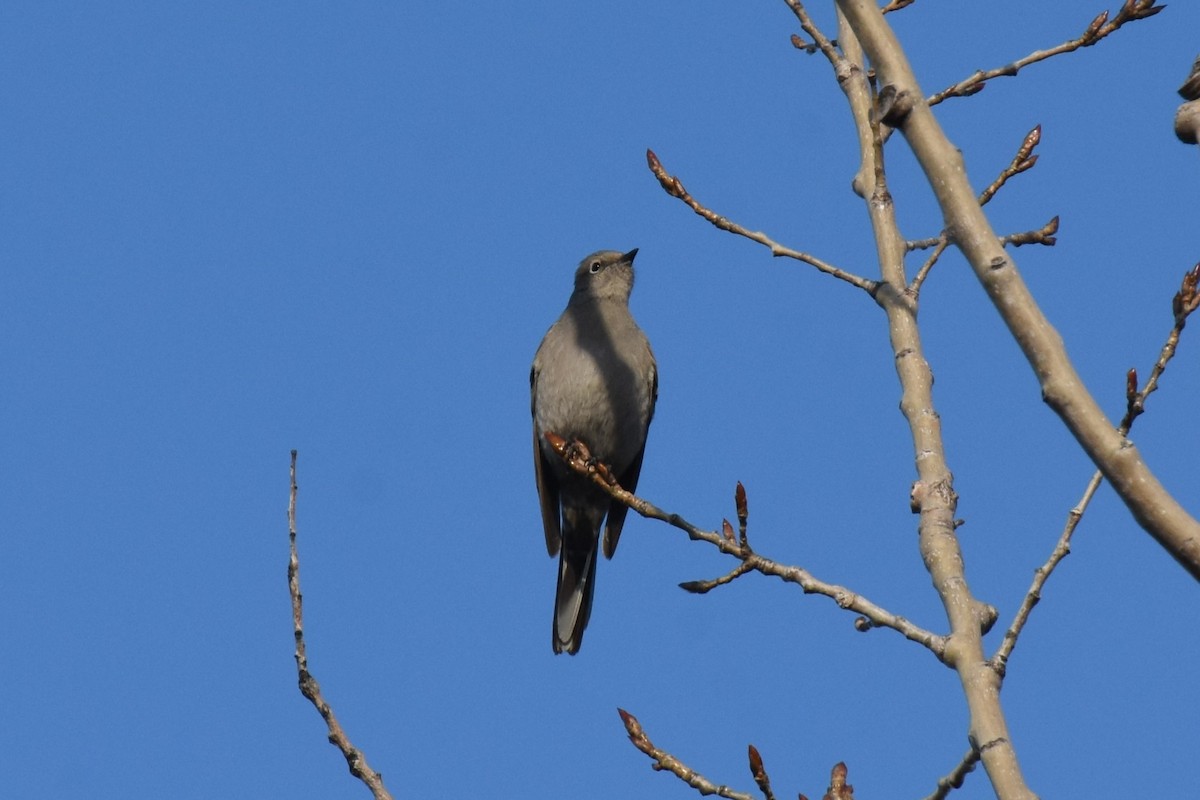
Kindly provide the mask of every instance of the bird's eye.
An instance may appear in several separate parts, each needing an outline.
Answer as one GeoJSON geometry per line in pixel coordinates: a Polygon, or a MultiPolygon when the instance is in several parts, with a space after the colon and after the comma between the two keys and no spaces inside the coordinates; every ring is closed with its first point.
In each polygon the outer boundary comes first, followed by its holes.
{"type": "Polygon", "coordinates": [[[595,274],[599,272],[601,268],[601,262],[597,260],[592,262],[589,266],[589,271],[591,274],[595,274]]]}

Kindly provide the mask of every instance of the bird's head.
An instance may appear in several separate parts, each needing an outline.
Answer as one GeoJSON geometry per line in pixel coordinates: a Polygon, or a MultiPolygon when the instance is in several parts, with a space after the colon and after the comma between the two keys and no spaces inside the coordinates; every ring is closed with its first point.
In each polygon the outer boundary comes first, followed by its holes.
{"type": "Polygon", "coordinates": [[[638,251],[636,248],[626,253],[615,251],[596,251],[582,260],[576,271],[573,299],[613,299],[627,301],[630,295],[634,281],[633,261],[638,251]]]}

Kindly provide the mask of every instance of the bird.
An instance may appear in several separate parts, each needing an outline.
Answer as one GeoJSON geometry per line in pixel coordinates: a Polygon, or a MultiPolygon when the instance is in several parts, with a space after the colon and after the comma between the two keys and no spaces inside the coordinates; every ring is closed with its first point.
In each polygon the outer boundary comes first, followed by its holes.
{"type": "Polygon", "coordinates": [[[595,460],[607,465],[623,489],[635,491],[641,471],[647,435],[657,401],[658,371],[649,341],[632,316],[628,304],[634,281],[636,248],[628,252],[596,251],[582,260],[574,274],[574,288],[564,311],[549,329],[536,352],[530,374],[535,474],[548,555],[560,557],[552,633],[553,653],[577,654],[590,618],[601,529],[604,524],[603,551],[607,559],[613,557],[629,507],[614,500],[587,477],[572,471],[544,438],[547,433],[584,443],[595,460]]]}

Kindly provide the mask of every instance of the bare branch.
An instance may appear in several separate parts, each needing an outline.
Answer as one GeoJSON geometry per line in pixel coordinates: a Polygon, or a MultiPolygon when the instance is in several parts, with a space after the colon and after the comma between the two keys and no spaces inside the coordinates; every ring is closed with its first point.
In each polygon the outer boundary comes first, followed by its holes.
{"type": "MultiPolygon", "coordinates": [[[[718,785],[694,770],[666,751],[655,747],[636,717],[623,709],[617,708],[631,743],[639,750],[653,760],[652,769],[669,772],[704,796],[713,795],[734,800],[754,800],[751,794],[737,791],[723,784],[718,785]]],[[[853,787],[846,782],[848,769],[844,763],[840,762],[832,768],[829,788],[824,800],[853,800],[853,787]]],[[[755,781],[766,800],[776,800],[760,755],[754,745],[748,745],[749,766],[755,781]]],[[[807,800],[802,793],[799,800],[807,800]]]]}
{"type": "Polygon", "coordinates": [[[1036,163],[1038,157],[1032,152],[1040,142],[1042,125],[1038,124],[1027,134],[1014,157],[993,182],[980,194],[978,201],[981,206],[986,205],[1003,185],[1012,177],[1031,169],[1036,163]]]}
{"type": "MultiPolygon", "coordinates": [[[[927,105],[918,102],[899,124],[941,205],[951,237],[962,251],[1038,377],[1043,396],[1112,485],[1135,518],[1193,577],[1200,579],[1200,524],[1171,496],[1153,474],[1135,447],[1110,423],[1077,374],[1058,335],[1033,298],[1011,258],[1004,252],[966,179],[961,153],[948,141],[927,105]]],[[[874,4],[863,0],[838,0],[885,84],[894,84],[899,91],[921,98],[920,87],[894,35],[874,4]]],[[[1151,8],[1142,2],[1125,5],[1135,9],[1151,8]]]]}
{"type": "Polygon", "coordinates": [[[969,96],[981,91],[989,80],[999,77],[1015,76],[1022,68],[1049,58],[1095,44],[1129,22],[1154,16],[1166,6],[1154,6],[1154,0],[1128,0],[1111,20],[1106,10],[1095,17],[1080,36],[1051,48],[1034,52],[1009,64],[989,70],[979,70],[967,78],[929,97],[927,103],[931,107],[951,97],[969,96]]]}
{"type": "Polygon", "coordinates": [[[727,584],[739,577],[753,571],[753,567],[747,562],[742,562],[727,574],[711,580],[682,582],[678,585],[686,591],[696,594],[704,594],[719,586],[727,584]]]}
{"type": "Polygon", "coordinates": [[[823,34],[810,17],[799,0],[785,0],[799,21],[802,29],[812,37],[815,43],[815,49],[819,49],[835,67],[841,58],[837,51],[835,43],[823,34]]]}
{"type": "MultiPolygon", "coordinates": [[[[992,785],[1001,800],[1031,800],[1032,795],[1023,778],[1000,699],[1000,676],[990,668],[983,651],[982,631],[993,623],[996,612],[973,596],[968,582],[954,514],[958,499],[932,392],[933,372],[926,360],[917,315],[917,296],[908,291],[904,270],[905,243],[896,221],[894,204],[883,179],[880,123],[903,126],[924,102],[916,86],[882,86],[878,95],[891,97],[885,114],[863,109],[860,98],[868,88],[861,68],[868,54],[873,65],[882,63],[860,30],[863,16],[886,28],[877,6],[867,0],[858,3],[838,0],[841,21],[838,38],[845,52],[859,65],[856,79],[839,83],[849,100],[860,142],[871,132],[872,148],[862,156],[873,164],[874,185],[869,187],[867,209],[872,226],[883,284],[875,299],[887,314],[890,342],[901,389],[900,408],[909,426],[918,478],[911,492],[912,509],[919,515],[918,546],[950,625],[945,663],[954,668],[962,685],[969,712],[969,735],[982,751],[992,785]]],[[[970,201],[978,211],[978,197],[969,196],[970,201]]]]}
{"type": "Polygon", "coordinates": [[[744,237],[767,246],[774,257],[788,257],[808,264],[825,273],[845,281],[871,294],[876,290],[876,282],[857,276],[831,265],[811,255],[782,246],[761,232],[751,231],[703,206],[686,191],[679,179],[668,174],[653,151],[647,149],[647,159],[650,169],[668,194],[681,200],[696,213],[718,228],[744,237]]]}
{"type": "Polygon", "coordinates": [[[316,708],[327,724],[329,741],[341,751],[347,762],[350,772],[368,787],[376,800],[391,800],[392,796],[384,787],[382,776],[369,767],[364,753],[353,746],[336,718],[332,708],[322,695],[319,684],[308,668],[303,628],[302,603],[299,580],[299,563],[297,545],[296,507],[298,488],[296,480],[297,450],[291,450],[290,485],[288,513],[290,552],[288,568],[288,582],[292,608],[295,644],[295,659],[297,665],[300,691],[316,708]]]}
{"type": "Polygon", "coordinates": [[[633,715],[618,707],[619,714],[624,724],[630,740],[638,749],[654,761],[653,769],[670,772],[703,795],[714,795],[735,800],[755,800],[750,794],[736,791],[724,785],[717,785],[680,761],[669,753],[655,747],[646,734],[639,721],[633,715]]]}
{"type": "MultiPolygon", "coordinates": [[[[1037,163],[1037,156],[1032,152],[1040,142],[1042,125],[1038,124],[1027,134],[1010,163],[1003,169],[995,180],[979,195],[978,202],[985,206],[1007,182],[1012,177],[1030,169],[1037,163]]],[[[943,230],[937,238],[907,243],[907,248],[911,250],[935,247],[934,251],[920,268],[909,286],[909,291],[915,294],[919,294],[921,287],[928,275],[950,244],[949,236],[943,230]]],[[[1029,238],[1019,241],[1013,240],[1014,247],[1034,242],[1033,236],[1040,232],[1030,232],[1019,236],[1029,238]]],[[[1055,240],[1044,235],[1037,243],[1053,245],[1055,240]]],[[[1051,233],[1057,231],[1058,224],[1056,216],[1053,221],[1054,229],[1051,233]]]]}
{"type": "Polygon", "coordinates": [[[607,466],[592,459],[585,444],[577,440],[569,442],[548,431],[544,437],[557,454],[576,472],[589,477],[612,497],[644,517],[659,520],[686,532],[691,539],[705,541],[724,553],[739,559],[761,574],[776,577],[798,586],[807,594],[819,594],[834,600],[839,607],[858,613],[869,620],[872,627],[889,628],[930,650],[940,661],[944,658],[947,640],[917,626],[900,616],[891,613],[862,596],[842,586],[821,581],[802,568],[783,565],[753,552],[745,541],[734,541],[717,532],[703,530],[677,514],[669,513],[623,489],[618,483],[607,466]]]}
{"type": "Polygon", "coordinates": [[[798,35],[796,34],[792,34],[790,40],[793,46],[797,49],[802,50],[808,54],[811,55],[818,51],[818,47],[816,44],[808,42],[798,35]]]}
{"type": "Polygon", "coordinates": [[[1061,534],[1045,563],[1035,570],[1033,582],[1023,599],[1013,621],[1005,633],[1000,646],[990,661],[1001,676],[1006,674],[1008,660],[1020,634],[1028,621],[1034,607],[1040,602],[1042,589],[1057,566],[1070,552],[1070,541],[1089,503],[1102,482],[1102,475],[1098,470],[1089,481],[1080,500],[1068,515],[1067,521],[1061,534]]]}
{"type": "MultiPolygon", "coordinates": [[[[1126,380],[1127,410],[1118,429],[1123,436],[1129,433],[1135,421],[1145,411],[1145,404],[1150,394],[1157,390],[1159,381],[1168,364],[1175,355],[1180,336],[1188,318],[1200,305],[1200,262],[1183,276],[1180,289],[1172,299],[1172,311],[1175,322],[1145,385],[1138,391],[1136,369],[1129,370],[1126,380]]],[[[1102,473],[1098,470],[1091,477],[1080,500],[1070,512],[1062,533],[1046,562],[1035,570],[1034,579],[992,660],[996,669],[1003,675],[1006,670],[1008,660],[1033,609],[1040,600],[1042,588],[1056,567],[1070,553],[1070,542],[1074,532],[1103,479],[1102,473]]]]}
{"type": "Polygon", "coordinates": [[[1056,234],[1059,229],[1060,218],[1056,215],[1039,229],[1016,234],[1011,234],[1000,237],[1000,242],[1006,245],[1010,244],[1015,247],[1030,244],[1036,244],[1053,247],[1056,243],[1056,234]]]}
{"type": "Polygon", "coordinates": [[[907,243],[910,249],[916,249],[933,246],[934,250],[918,270],[909,286],[909,291],[915,296],[919,295],[921,289],[932,269],[938,262],[950,245],[949,239],[944,232],[935,239],[907,243]]]}
{"type": "MultiPolygon", "coordinates": [[[[1056,239],[1054,235],[1058,232],[1060,222],[1059,217],[1055,216],[1039,229],[1017,233],[1007,234],[998,238],[1000,244],[1018,246],[1035,243],[1050,246],[1056,245],[1056,239]]],[[[906,248],[909,252],[933,248],[937,251],[929,258],[935,261],[952,244],[944,233],[940,236],[906,241],[906,248]]],[[[927,264],[921,268],[923,270],[932,265],[927,264]]]]}

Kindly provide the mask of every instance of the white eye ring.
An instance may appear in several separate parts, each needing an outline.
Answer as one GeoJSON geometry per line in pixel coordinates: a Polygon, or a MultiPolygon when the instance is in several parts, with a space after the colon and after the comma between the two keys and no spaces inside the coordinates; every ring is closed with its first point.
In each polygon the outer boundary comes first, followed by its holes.
{"type": "Polygon", "coordinates": [[[595,274],[599,272],[602,264],[598,261],[592,261],[589,267],[589,271],[591,274],[595,274]]]}

